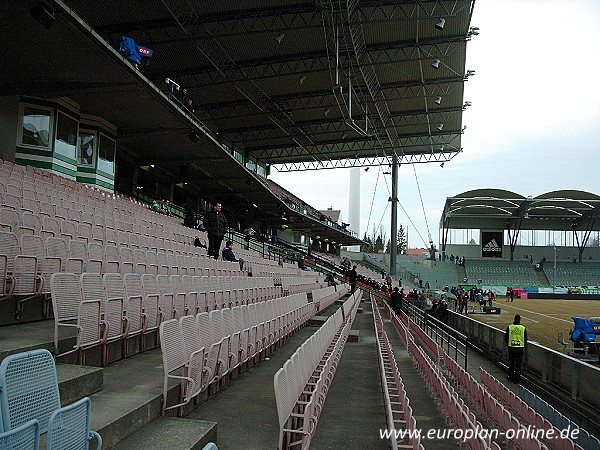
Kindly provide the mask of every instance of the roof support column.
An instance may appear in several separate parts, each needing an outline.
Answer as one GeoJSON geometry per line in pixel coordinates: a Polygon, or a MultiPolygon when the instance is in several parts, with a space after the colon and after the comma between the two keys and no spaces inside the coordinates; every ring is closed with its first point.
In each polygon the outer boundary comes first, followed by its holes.
{"type": "Polygon", "coordinates": [[[390,201],[392,202],[391,215],[391,234],[390,257],[390,268],[389,273],[393,275],[397,273],[397,236],[398,232],[397,227],[397,218],[398,196],[398,178],[399,162],[396,154],[394,151],[392,166],[392,191],[390,201]]]}

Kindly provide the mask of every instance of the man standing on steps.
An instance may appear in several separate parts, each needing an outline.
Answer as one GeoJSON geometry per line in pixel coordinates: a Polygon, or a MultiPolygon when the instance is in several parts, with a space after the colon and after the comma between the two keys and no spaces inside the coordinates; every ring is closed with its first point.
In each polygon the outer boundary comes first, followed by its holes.
{"type": "Polygon", "coordinates": [[[228,228],[228,223],[226,217],[221,211],[222,204],[218,203],[215,203],[213,210],[206,213],[203,223],[208,235],[209,244],[207,253],[209,257],[219,258],[220,246],[228,228]]]}
{"type": "Polygon", "coordinates": [[[352,294],[356,290],[356,286],[357,280],[358,275],[356,270],[357,266],[355,265],[351,268],[353,269],[348,270],[347,275],[348,276],[351,288],[351,292],[352,294]]]}
{"type": "Polygon", "coordinates": [[[505,340],[508,348],[509,362],[508,374],[507,379],[514,382],[518,383],[520,379],[522,358],[527,340],[527,333],[525,327],[520,324],[521,317],[517,314],[514,318],[513,324],[508,326],[505,333],[505,340]]]}

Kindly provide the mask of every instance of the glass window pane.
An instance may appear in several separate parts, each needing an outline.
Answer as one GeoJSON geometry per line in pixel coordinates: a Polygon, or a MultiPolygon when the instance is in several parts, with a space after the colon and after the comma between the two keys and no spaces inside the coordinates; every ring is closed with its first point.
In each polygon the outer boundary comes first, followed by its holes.
{"type": "Polygon", "coordinates": [[[99,157],[107,161],[112,162],[114,161],[116,142],[113,140],[101,134],[99,140],[99,157]]]}
{"type": "Polygon", "coordinates": [[[78,128],[78,122],[66,115],[59,113],[57,117],[57,121],[55,145],[54,151],[65,156],[75,159],[76,155],[77,134],[78,128]]]}
{"type": "Polygon", "coordinates": [[[95,140],[95,136],[93,133],[85,132],[80,132],[79,136],[78,149],[78,160],[79,164],[86,165],[93,165],[93,156],[95,140]]]}
{"type": "Polygon", "coordinates": [[[50,111],[31,107],[25,107],[24,110],[23,120],[22,139],[22,144],[44,147],[49,148],[50,123],[50,111]]]}
{"type": "Polygon", "coordinates": [[[77,137],[78,123],[77,121],[63,114],[59,113],[58,116],[57,132],[56,139],[63,142],[68,145],[75,146],[77,137]]]}

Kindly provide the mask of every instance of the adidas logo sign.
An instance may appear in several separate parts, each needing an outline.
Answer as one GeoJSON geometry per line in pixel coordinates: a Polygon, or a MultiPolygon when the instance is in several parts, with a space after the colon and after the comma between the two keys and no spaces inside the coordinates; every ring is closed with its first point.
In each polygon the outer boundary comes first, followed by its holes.
{"type": "Polygon", "coordinates": [[[499,246],[495,239],[492,239],[491,241],[486,244],[483,248],[484,251],[491,252],[499,252],[501,251],[499,246]]]}

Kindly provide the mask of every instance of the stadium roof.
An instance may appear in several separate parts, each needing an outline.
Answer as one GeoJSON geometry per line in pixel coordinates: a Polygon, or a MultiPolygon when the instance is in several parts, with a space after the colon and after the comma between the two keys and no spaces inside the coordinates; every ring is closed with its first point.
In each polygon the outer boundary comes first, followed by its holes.
{"type": "Polygon", "coordinates": [[[0,96],[67,97],[80,105],[82,112],[104,118],[118,127],[118,158],[126,158],[131,163],[197,191],[204,199],[218,200],[236,210],[254,211],[254,218],[278,220],[281,201],[253,171],[251,161],[283,171],[388,164],[394,152],[403,162],[447,161],[461,150],[463,94],[466,43],[477,31],[469,28],[474,0],[432,1],[365,0],[360,2],[272,0],[233,0],[226,2],[159,0],[138,1],[44,0],[51,16],[44,25],[29,12],[37,0],[0,3],[0,18],[3,31],[0,52],[10,56],[10,64],[0,64],[0,96]],[[155,52],[150,64],[136,70],[117,53],[120,36],[129,36],[155,52]],[[198,112],[195,119],[167,96],[166,77],[187,88],[198,112]],[[187,176],[178,176],[180,165],[187,166],[187,176]]]}
{"type": "Polygon", "coordinates": [[[600,196],[588,192],[575,190],[559,190],[550,192],[534,197],[526,197],[509,191],[498,189],[479,189],[462,193],[454,197],[447,198],[440,222],[440,228],[445,229],[535,230],[574,231],[600,231],[600,196]]]}
{"type": "MultiPolygon", "coordinates": [[[[129,36],[155,52],[150,64],[141,68],[143,74],[158,86],[166,88],[164,81],[167,77],[189,90],[201,120],[224,143],[240,151],[246,157],[265,164],[275,164],[280,171],[387,164],[395,151],[401,162],[447,161],[461,150],[463,94],[466,42],[471,38],[470,22],[474,0],[431,1],[365,0],[361,1],[235,0],[217,2],[207,1],[148,0],[142,3],[130,0],[65,0],[66,4],[114,48],[118,48],[120,36],[129,36]]],[[[184,155],[174,152],[170,157],[183,159],[184,155]]],[[[167,123],[163,132],[171,132],[167,123]]]]}

